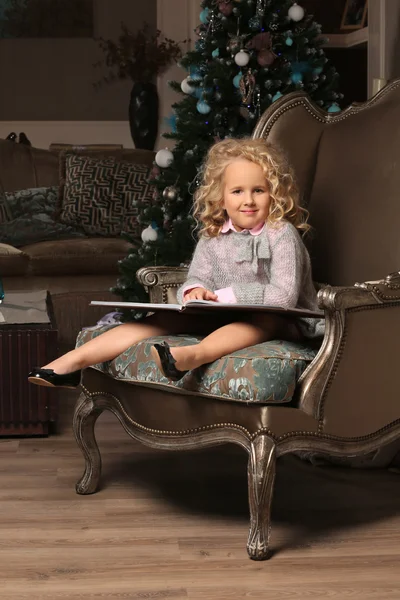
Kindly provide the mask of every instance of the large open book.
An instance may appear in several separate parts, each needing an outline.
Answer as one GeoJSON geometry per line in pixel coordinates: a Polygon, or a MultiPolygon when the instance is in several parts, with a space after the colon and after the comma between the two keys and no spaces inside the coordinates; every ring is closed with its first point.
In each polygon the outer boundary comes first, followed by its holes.
{"type": "Polygon", "coordinates": [[[193,314],[204,313],[204,311],[221,311],[244,312],[248,311],[253,312],[269,312],[297,316],[317,318],[324,318],[324,312],[316,310],[315,311],[299,308],[287,308],[274,306],[245,304],[228,304],[204,300],[191,300],[183,305],[177,304],[166,304],[142,303],[115,301],[93,301],[89,304],[97,306],[106,306],[110,307],[152,312],[159,311],[172,311],[183,312],[193,314]]]}

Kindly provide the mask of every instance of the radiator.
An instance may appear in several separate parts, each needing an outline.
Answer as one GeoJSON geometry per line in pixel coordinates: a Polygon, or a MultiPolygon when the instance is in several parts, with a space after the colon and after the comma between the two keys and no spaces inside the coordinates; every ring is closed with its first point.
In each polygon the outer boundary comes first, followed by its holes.
{"type": "Polygon", "coordinates": [[[28,383],[27,376],[32,367],[44,365],[55,358],[57,350],[57,330],[49,324],[37,325],[4,325],[0,325],[0,436],[29,435],[47,435],[49,431],[49,425],[56,420],[56,407],[54,390],[28,383]]]}

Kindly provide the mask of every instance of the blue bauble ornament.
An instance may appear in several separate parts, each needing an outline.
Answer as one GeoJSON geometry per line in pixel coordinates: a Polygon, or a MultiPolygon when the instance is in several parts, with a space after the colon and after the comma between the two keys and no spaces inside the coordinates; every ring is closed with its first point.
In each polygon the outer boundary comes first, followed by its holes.
{"type": "Polygon", "coordinates": [[[339,106],[336,102],[333,102],[328,108],[327,112],[330,113],[334,113],[341,112],[341,108],[339,106]]]}
{"type": "Polygon", "coordinates": [[[216,48],[212,53],[212,57],[215,58],[219,57],[219,48],[216,48]]]}
{"type": "Polygon", "coordinates": [[[277,100],[283,96],[283,95],[280,91],[276,92],[274,96],[272,98],[272,102],[276,101],[277,100]]]}
{"type": "Polygon", "coordinates": [[[240,86],[240,82],[243,76],[242,72],[240,71],[233,79],[233,84],[238,90],[240,86]]]}
{"type": "Polygon", "coordinates": [[[196,98],[201,99],[203,95],[203,88],[199,86],[198,86],[194,88],[195,92],[194,90],[193,94],[196,98]]]}
{"type": "Polygon", "coordinates": [[[214,92],[214,88],[212,87],[205,87],[207,88],[203,88],[203,93],[206,99],[208,96],[208,98],[212,97],[214,92]]]}
{"type": "Polygon", "coordinates": [[[209,14],[209,10],[210,9],[206,8],[205,9],[201,11],[200,16],[200,22],[204,24],[206,24],[208,21],[209,14]]]}
{"type": "Polygon", "coordinates": [[[321,74],[323,70],[323,67],[317,67],[313,69],[313,74],[317,76],[321,74]]]}
{"type": "Polygon", "coordinates": [[[293,83],[298,84],[296,83],[302,82],[303,78],[302,74],[298,72],[293,72],[291,76],[291,79],[293,83]]]}
{"type": "Polygon", "coordinates": [[[164,120],[165,125],[168,127],[175,133],[177,129],[177,115],[174,113],[168,117],[165,117],[164,120]]]}
{"type": "Polygon", "coordinates": [[[285,44],[290,47],[293,45],[293,40],[289,35],[286,39],[285,44]]]}
{"type": "Polygon", "coordinates": [[[200,81],[202,80],[202,76],[198,68],[196,67],[190,67],[189,74],[189,78],[193,81],[200,81]]]}
{"type": "Polygon", "coordinates": [[[310,72],[312,69],[310,65],[307,61],[301,61],[299,62],[292,62],[291,64],[292,68],[292,72],[297,72],[302,74],[310,72]]]}
{"type": "Polygon", "coordinates": [[[203,100],[199,100],[199,101],[196,106],[197,110],[200,114],[207,114],[211,111],[211,107],[203,100]]]}

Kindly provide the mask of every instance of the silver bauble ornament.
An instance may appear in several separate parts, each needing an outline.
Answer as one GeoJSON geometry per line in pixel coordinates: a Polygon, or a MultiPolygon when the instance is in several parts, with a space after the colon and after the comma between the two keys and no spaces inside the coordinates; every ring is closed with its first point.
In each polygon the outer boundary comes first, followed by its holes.
{"type": "Polygon", "coordinates": [[[162,194],[164,199],[169,201],[173,201],[177,199],[178,195],[178,189],[174,186],[169,186],[164,189],[162,194]]]}

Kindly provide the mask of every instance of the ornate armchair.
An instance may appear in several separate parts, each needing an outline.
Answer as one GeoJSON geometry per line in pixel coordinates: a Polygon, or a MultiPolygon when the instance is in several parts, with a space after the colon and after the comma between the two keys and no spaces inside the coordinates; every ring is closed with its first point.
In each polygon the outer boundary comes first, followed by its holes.
{"type": "MultiPolygon", "coordinates": [[[[253,136],[265,136],[284,148],[297,173],[298,180],[315,232],[309,244],[316,282],[330,282],[319,291],[319,303],[326,316],[326,333],[319,348],[277,340],[238,352],[188,374],[178,383],[164,379],[150,359],[148,341],[138,344],[113,361],[86,370],[74,417],[74,432],[86,462],[85,473],[75,488],[79,494],[95,493],[100,478],[101,460],[94,433],[95,421],[104,409],[112,411],[133,438],[156,448],[182,450],[231,443],[238,444],[248,452],[248,479],[250,526],[247,549],[251,559],[261,560],[269,556],[270,510],[277,457],[293,452],[352,462],[359,460],[372,464],[389,464],[400,448],[400,412],[398,374],[398,358],[400,354],[400,285],[399,200],[400,178],[400,138],[397,134],[400,124],[400,84],[400,79],[390,84],[366,104],[353,106],[338,114],[328,114],[313,105],[304,93],[295,93],[276,101],[262,117],[253,136]]],[[[173,302],[175,289],[185,279],[185,268],[146,268],[138,272],[139,281],[149,290],[152,301],[173,302]]],[[[78,345],[103,332],[100,328],[81,332],[78,345]]],[[[196,343],[196,336],[174,336],[169,343],[196,343]]]]}

